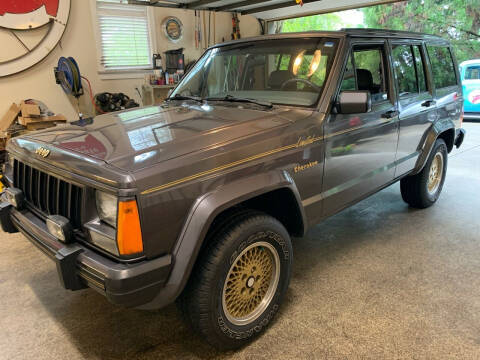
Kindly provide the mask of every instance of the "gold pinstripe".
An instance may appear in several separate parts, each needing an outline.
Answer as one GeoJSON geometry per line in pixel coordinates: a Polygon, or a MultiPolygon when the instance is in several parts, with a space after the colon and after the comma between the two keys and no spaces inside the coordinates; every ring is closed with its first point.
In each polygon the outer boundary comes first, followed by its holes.
{"type": "Polygon", "coordinates": [[[359,129],[364,126],[356,126],[358,127],[351,128],[321,137],[308,137],[304,139],[300,138],[296,143],[288,145],[242,159],[214,168],[198,173],[179,179],[167,183],[156,187],[151,188],[141,192],[141,195],[145,195],[172,187],[173,186],[205,176],[239,165],[265,157],[283,151],[306,146],[321,140],[359,129]]]}

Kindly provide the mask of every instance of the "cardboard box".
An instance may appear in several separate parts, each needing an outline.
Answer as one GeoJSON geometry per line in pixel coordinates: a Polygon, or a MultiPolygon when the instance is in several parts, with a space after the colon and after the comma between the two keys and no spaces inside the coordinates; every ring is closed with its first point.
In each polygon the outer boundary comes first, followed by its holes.
{"type": "Polygon", "coordinates": [[[27,130],[32,131],[44,129],[55,126],[58,121],[42,121],[40,122],[36,122],[26,124],[27,130]]]}
{"type": "Polygon", "coordinates": [[[55,116],[33,118],[23,117],[22,116],[18,117],[18,123],[21,125],[26,126],[29,124],[35,124],[45,122],[66,122],[66,118],[62,115],[53,115],[55,116]]]}
{"type": "Polygon", "coordinates": [[[5,115],[0,121],[0,131],[6,131],[15,121],[20,113],[21,109],[17,104],[13,103],[10,108],[5,115]]]}
{"type": "Polygon", "coordinates": [[[41,115],[40,108],[38,105],[32,104],[28,104],[24,102],[22,102],[21,105],[21,111],[22,117],[38,117],[41,115]]]}

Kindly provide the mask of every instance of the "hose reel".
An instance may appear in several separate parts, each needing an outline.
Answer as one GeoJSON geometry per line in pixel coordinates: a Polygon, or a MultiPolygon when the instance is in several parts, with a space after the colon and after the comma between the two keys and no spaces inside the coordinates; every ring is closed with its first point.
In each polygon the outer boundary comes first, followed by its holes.
{"type": "Polygon", "coordinates": [[[66,94],[71,95],[78,99],[78,98],[84,94],[83,88],[81,80],[81,75],[80,70],[77,63],[73,57],[61,57],[58,62],[58,66],[54,68],[56,83],[60,85],[63,89],[66,94]]]}

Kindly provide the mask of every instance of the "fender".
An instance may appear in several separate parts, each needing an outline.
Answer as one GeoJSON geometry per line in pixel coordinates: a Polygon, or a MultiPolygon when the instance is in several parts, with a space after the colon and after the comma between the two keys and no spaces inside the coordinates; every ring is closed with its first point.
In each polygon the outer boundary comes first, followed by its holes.
{"type": "Polygon", "coordinates": [[[414,175],[419,173],[424,167],[436,141],[440,134],[451,129],[455,132],[455,124],[449,119],[445,119],[434,122],[424,135],[424,139],[420,155],[417,160],[416,164],[410,175],[414,175]]]}
{"type": "Polygon", "coordinates": [[[186,221],[172,254],[174,262],[168,281],[152,301],[138,308],[148,310],[161,308],[173,302],[183,290],[187,282],[209,228],[215,217],[223,211],[237,204],[257,196],[277,189],[286,188],[290,189],[295,197],[302,219],[305,232],[307,224],[306,217],[296,185],[286,170],[275,170],[263,173],[240,179],[222,186],[212,192],[204,194],[196,200],[189,213],[186,221]]]}

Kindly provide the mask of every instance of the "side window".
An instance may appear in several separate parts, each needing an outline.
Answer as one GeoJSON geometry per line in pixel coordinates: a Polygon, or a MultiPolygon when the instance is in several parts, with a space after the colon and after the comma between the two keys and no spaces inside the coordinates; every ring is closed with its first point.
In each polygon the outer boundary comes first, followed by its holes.
{"type": "Polygon", "coordinates": [[[439,46],[427,46],[427,50],[432,68],[433,78],[436,89],[455,85],[457,84],[456,79],[455,70],[453,62],[452,57],[448,48],[439,46]]]}
{"type": "Polygon", "coordinates": [[[353,63],[352,55],[350,53],[345,70],[343,79],[341,85],[341,91],[352,91],[356,90],[356,85],[354,68],[353,63]]]}
{"type": "Polygon", "coordinates": [[[414,54],[416,68],[418,81],[419,89],[420,92],[424,92],[427,91],[427,82],[426,78],[425,67],[422,55],[421,54],[421,46],[413,46],[413,50],[414,54]]]}
{"type": "Polygon", "coordinates": [[[363,46],[353,47],[353,57],[350,55],[346,69],[341,84],[341,90],[367,90],[371,93],[372,99],[372,103],[383,101],[388,99],[388,95],[387,78],[385,74],[385,66],[383,46],[377,46],[373,48],[367,48],[363,46]]]}
{"type": "Polygon", "coordinates": [[[466,68],[464,79],[467,80],[480,80],[480,65],[474,65],[466,68]]]}
{"type": "Polygon", "coordinates": [[[418,89],[417,82],[414,58],[412,51],[412,47],[409,45],[394,45],[392,48],[393,63],[398,86],[399,96],[403,96],[418,93],[418,89]]]}

